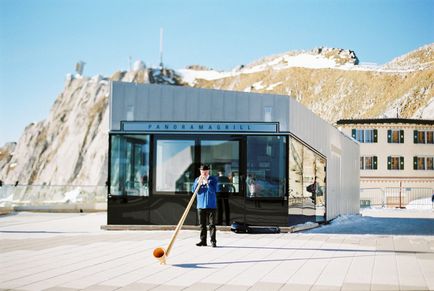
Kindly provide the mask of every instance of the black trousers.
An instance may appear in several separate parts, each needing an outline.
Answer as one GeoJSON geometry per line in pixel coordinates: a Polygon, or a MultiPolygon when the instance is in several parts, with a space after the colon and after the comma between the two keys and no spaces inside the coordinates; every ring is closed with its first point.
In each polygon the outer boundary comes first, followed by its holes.
{"type": "Polygon", "coordinates": [[[198,209],[199,220],[200,228],[200,238],[201,242],[206,243],[207,241],[207,219],[209,222],[209,228],[211,240],[211,242],[216,242],[216,209],[198,209]]]}

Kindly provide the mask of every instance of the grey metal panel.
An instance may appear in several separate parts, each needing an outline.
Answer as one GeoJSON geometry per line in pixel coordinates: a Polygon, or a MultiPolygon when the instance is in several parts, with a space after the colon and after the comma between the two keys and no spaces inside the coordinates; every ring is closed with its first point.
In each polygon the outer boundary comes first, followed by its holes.
{"type": "Polygon", "coordinates": [[[167,87],[162,87],[161,94],[161,102],[162,106],[160,110],[161,110],[161,120],[173,120],[174,112],[175,111],[174,106],[174,93],[175,89],[172,85],[167,87]]]}
{"type": "Polygon", "coordinates": [[[181,91],[177,91],[174,95],[174,103],[173,101],[174,109],[173,120],[176,121],[181,121],[186,120],[187,116],[186,114],[187,112],[187,100],[188,100],[187,96],[187,92],[184,90],[179,90],[181,91]]]}
{"type": "Polygon", "coordinates": [[[264,121],[263,114],[263,108],[261,100],[261,96],[259,95],[253,94],[255,95],[251,95],[249,99],[249,116],[251,116],[252,120],[263,121],[264,121]]]}
{"type": "Polygon", "coordinates": [[[249,114],[249,104],[248,106],[249,100],[247,93],[237,92],[236,97],[236,109],[237,109],[236,113],[234,117],[234,120],[239,121],[251,121],[249,114]]]}
{"type": "Polygon", "coordinates": [[[153,120],[157,121],[160,120],[161,113],[160,115],[162,105],[161,98],[161,92],[162,88],[159,86],[149,86],[148,96],[149,100],[148,105],[149,103],[149,120],[153,120]]]}
{"type": "Polygon", "coordinates": [[[236,104],[236,98],[234,94],[231,92],[225,91],[223,92],[224,96],[224,109],[222,109],[224,112],[224,121],[235,121],[234,117],[235,117],[237,111],[236,104]]]}
{"type": "Polygon", "coordinates": [[[215,110],[221,108],[225,108],[224,105],[224,96],[217,91],[213,91],[212,96],[211,104],[211,108],[213,109],[211,112],[211,117],[212,121],[223,121],[224,119],[224,110],[215,110]]]}
{"type": "Polygon", "coordinates": [[[275,104],[273,109],[273,113],[275,110],[276,114],[276,118],[272,121],[276,121],[279,122],[281,131],[289,131],[288,123],[289,103],[289,97],[287,96],[282,96],[276,95],[275,98],[275,104]]]}
{"type": "Polygon", "coordinates": [[[149,87],[137,86],[136,85],[136,89],[135,104],[136,102],[135,111],[135,116],[136,116],[135,120],[140,120],[147,119],[149,115],[149,87]]]}

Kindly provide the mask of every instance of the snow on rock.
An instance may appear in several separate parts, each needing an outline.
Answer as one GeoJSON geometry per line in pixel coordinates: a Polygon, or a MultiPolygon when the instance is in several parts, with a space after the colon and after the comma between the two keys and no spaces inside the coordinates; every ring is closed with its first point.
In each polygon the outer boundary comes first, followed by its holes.
{"type": "Polygon", "coordinates": [[[204,70],[184,69],[180,69],[176,71],[181,75],[183,81],[191,86],[195,86],[196,79],[213,80],[219,79],[234,75],[234,73],[228,72],[220,72],[213,70],[204,70]]]}
{"type": "Polygon", "coordinates": [[[415,114],[414,114],[413,118],[432,119],[434,119],[434,97],[432,97],[424,107],[419,108],[415,114]]]}
{"type": "Polygon", "coordinates": [[[80,201],[79,197],[81,193],[81,191],[80,187],[77,187],[77,188],[68,192],[64,193],[64,197],[63,202],[68,203],[75,203],[78,201],[80,201]]]}

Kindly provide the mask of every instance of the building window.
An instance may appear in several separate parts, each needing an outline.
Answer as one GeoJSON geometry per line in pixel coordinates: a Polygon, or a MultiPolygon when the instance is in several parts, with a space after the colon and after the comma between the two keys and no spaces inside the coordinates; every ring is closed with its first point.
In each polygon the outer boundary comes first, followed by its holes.
{"type": "Polygon", "coordinates": [[[416,156],[413,158],[414,164],[414,170],[434,170],[434,157],[420,157],[416,156]]]}
{"type": "Polygon", "coordinates": [[[434,157],[427,157],[427,170],[434,170],[434,157]]]}
{"type": "Polygon", "coordinates": [[[161,138],[156,140],[156,168],[155,166],[156,175],[155,188],[157,192],[190,192],[195,178],[194,176],[195,172],[194,164],[195,160],[195,140],[184,139],[186,140],[178,139],[165,139],[161,138]]]}
{"type": "Polygon", "coordinates": [[[360,160],[360,169],[363,170],[376,170],[377,168],[377,157],[375,156],[367,156],[365,157],[361,157],[360,160]]]}
{"type": "Polygon", "coordinates": [[[361,143],[377,143],[377,139],[378,133],[377,129],[365,129],[367,130],[359,129],[352,129],[352,135],[353,139],[354,139],[361,143]]]}
{"type": "Polygon", "coordinates": [[[249,136],[247,139],[247,160],[246,197],[254,199],[263,198],[281,198],[285,196],[286,170],[286,145],[287,147],[286,137],[282,136],[270,137],[272,136],[249,136]]]}
{"type": "Polygon", "coordinates": [[[388,143],[404,143],[404,130],[388,130],[388,136],[387,134],[388,139],[388,143]]]}
{"type": "MultiPolygon", "coordinates": [[[[327,167],[327,161],[303,144],[299,142],[294,138],[290,138],[289,149],[289,167],[288,200],[288,213],[292,219],[296,219],[296,221],[310,221],[321,222],[325,220],[325,207],[327,191],[326,175],[327,167]]],[[[339,180],[340,176],[335,178],[339,180]]]]}
{"type": "Polygon", "coordinates": [[[387,164],[388,162],[388,170],[404,170],[404,157],[398,156],[390,156],[386,159],[388,159],[387,164]]]}
{"type": "Polygon", "coordinates": [[[414,143],[417,144],[434,144],[434,131],[424,131],[414,130],[414,143]]]}
{"type": "Polygon", "coordinates": [[[132,196],[149,196],[149,143],[150,137],[147,135],[112,135],[110,139],[111,146],[110,155],[110,194],[117,196],[123,195],[132,196]]]}

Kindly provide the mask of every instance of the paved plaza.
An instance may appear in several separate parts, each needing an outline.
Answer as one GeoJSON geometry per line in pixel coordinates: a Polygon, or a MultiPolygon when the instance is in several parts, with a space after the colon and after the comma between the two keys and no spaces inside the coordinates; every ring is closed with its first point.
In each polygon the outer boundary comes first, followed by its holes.
{"type": "MultiPolygon", "coordinates": [[[[417,290],[434,290],[434,236],[423,231],[427,228],[434,229],[434,220],[431,212],[418,212],[420,217],[406,218],[408,212],[401,212],[399,223],[405,225],[405,219],[411,221],[411,232],[400,234],[378,234],[342,232],[334,233],[333,224],[302,233],[262,234],[239,234],[223,231],[217,232],[218,248],[196,247],[199,236],[198,230],[182,230],[165,265],[160,265],[151,255],[156,246],[166,246],[173,231],[101,231],[100,226],[106,224],[106,213],[39,213],[21,212],[0,216],[0,289],[5,290],[214,290],[417,290]]],[[[364,217],[337,223],[341,227],[349,223],[356,229],[364,217]]],[[[386,225],[396,222],[388,220],[386,225]]],[[[382,218],[390,218],[391,213],[382,218]]],[[[369,230],[369,225],[363,228],[369,230]]]]}

